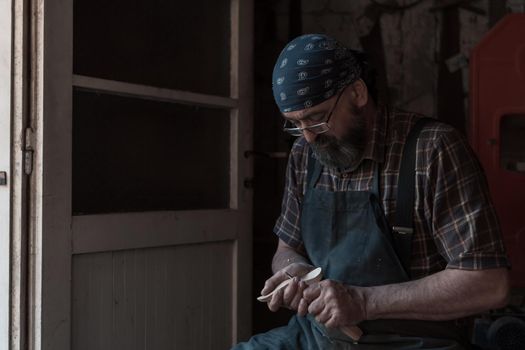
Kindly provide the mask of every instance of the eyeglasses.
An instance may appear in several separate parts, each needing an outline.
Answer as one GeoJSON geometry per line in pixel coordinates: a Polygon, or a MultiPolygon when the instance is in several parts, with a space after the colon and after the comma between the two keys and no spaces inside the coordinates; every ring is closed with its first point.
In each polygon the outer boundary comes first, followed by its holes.
{"type": "Polygon", "coordinates": [[[346,87],[346,85],[339,93],[333,106],[329,112],[327,117],[325,121],[320,123],[303,127],[304,128],[298,127],[291,127],[292,124],[293,123],[286,119],[283,127],[283,130],[293,136],[302,136],[305,130],[306,130],[315,134],[321,134],[327,132],[330,128],[328,123],[333,113],[342,94],[346,87]]]}

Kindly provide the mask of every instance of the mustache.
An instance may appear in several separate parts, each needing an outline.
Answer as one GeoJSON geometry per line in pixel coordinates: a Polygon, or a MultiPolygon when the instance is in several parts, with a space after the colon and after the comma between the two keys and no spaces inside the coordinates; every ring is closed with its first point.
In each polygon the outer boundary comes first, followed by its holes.
{"type": "Polygon", "coordinates": [[[366,137],[366,123],[362,109],[350,104],[348,113],[353,116],[352,126],[347,129],[343,135],[339,138],[329,134],[318,134],[311,145],[313,151],[320,163],[331,168],[348,168],[357,166],[366,147],[367,138],[366,137]]]}
{"type": "Polygon", "coordinates": [[[311,145],[315,148],[321,149],[330,148],[335,150],[339,150],[343,149],[348,148],[352,149],[356,151],[364,151],[366,144],[364,133],[364,130],[360,128],[353,130],[350,134],[345,136],[341,141],[332,136],[328,136],[324,134],[319,134],[311,145]]]}
{"type": "Polygon", "coordinates": [[[344,141],[340,141],[334,138],[323,138],[323,140],[318,140],[311,144],[312,149],[318,160],[322,164],[330,168],[346,168],[355,166],[360,159],[362,152],[361,147],[356,147],[344,141]]]}
{"type": "Polygon", "coordinates": [[[336,143],[332,138],[327,136],[324,134],[318,134],[316,138],[313,143],[314,146],[320,148],[324,148],[332,144],[336,143]]]}

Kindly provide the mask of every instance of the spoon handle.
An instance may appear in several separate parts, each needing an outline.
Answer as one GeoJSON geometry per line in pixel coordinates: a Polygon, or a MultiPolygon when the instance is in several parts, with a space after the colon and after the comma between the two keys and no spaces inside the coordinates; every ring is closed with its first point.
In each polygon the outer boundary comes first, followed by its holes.
{"type": "Polygon", "coordinates": [[[355,341],[358,341],[361,337],[363,333],[361,329],[359,327],[355,326],[344,326],[340,328],[343,333],[344,333],[355,341]]]}
{"type": "Polygon", "coordinates": [[[275,293],[279,290],[287,286],[292,280],[293,279],[288,279],[283,281],[275,288],[275,289],[268,294],[259,296],[257,299],[258,300],[262,302],[266,302],[270,300],[275,293]]]}

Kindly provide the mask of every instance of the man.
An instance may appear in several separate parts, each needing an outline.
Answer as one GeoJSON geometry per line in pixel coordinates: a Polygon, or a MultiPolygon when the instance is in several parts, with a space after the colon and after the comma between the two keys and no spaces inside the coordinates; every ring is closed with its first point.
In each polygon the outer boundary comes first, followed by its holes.
{"type": "Polygon", "coordinates": [[[362,53],[344,47],[334,39],[322,34],[309,34],[292,40],[282,51],[275,65],[273,76],[273,88],[275,100],[285,119],[284,130],[299,137],[292,147],[287,170],[282,212],[273,230],[280,240],[272,264],[274,275],[267,280],[261,294],[266,295],[282,282],[291,279],[286,287],[275,292],[267,305],[272,312],[282,307],[298,311],[288,325],[251,338],[249,342],[238,345],[238,349],[461,349],[468,347],[462,322],[466,316],[505,305],[508,293],[507,261],[496,218],[482,170],[464,138],[453,128],[437,121],[421,122],[422,116],[376,105],[372,69],[362,53]],[[323,268],[324,280],[308,286],[299,278],[316,267],[323,268]],[[410,176],[399,176],[405,144],[407,157],[413,154],[413,166],[403,159],[410,176]],[[411,217],[406,227],[392,229],[404,211],[411,217]],[[358,340],[348,336],[354,325],[364,333],[358,340]],[[398,193],[398,184],[411,179],[412,184],[398,193]],[[414,194],[412,198],[405,195],[412,187],[414,194]],[[414,135],[408,136],[412,128],[420,130],[414,135]],[[414,142],[412,153],[407,143],[414,142]]]}

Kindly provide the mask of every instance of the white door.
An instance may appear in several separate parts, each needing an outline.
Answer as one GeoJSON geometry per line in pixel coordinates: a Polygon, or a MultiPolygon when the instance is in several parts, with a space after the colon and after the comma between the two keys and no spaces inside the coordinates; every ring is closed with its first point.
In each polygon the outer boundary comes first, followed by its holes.
{"type": "Polygon", "coordinates": [[[251,174],[251,165],[243,154],[251,146],[252,102],[252,2],[244,0],[145,1],[115,0],[39,0],[34,9],[34,85],[32,126],[35,132],[35,150],[32,194],[32,239],[35,249],[31,263],[31,296],[35,312],[31,317],[30,342],[34,349],[64,350],[173,349],[224,349],[250,333],[251,243],[251,192],[242,185],[251,174]]]}

